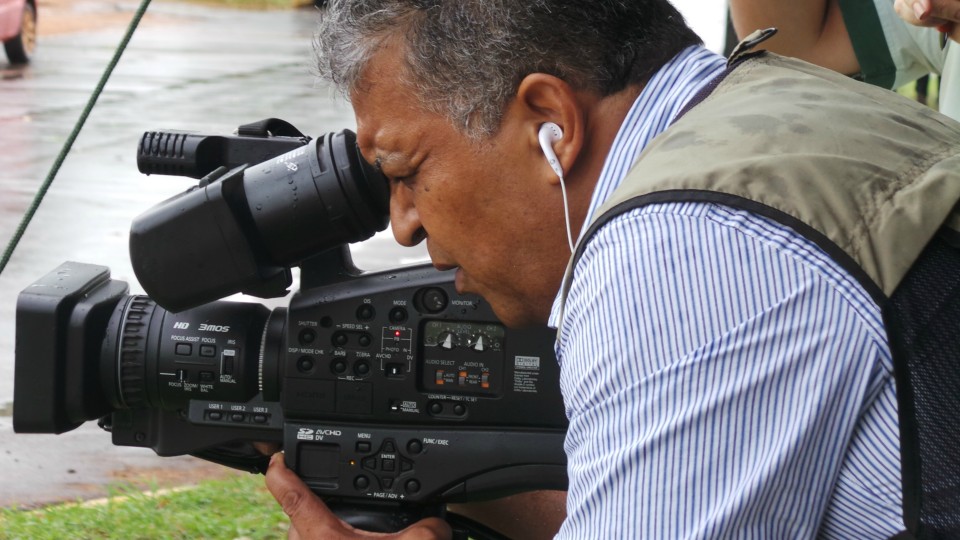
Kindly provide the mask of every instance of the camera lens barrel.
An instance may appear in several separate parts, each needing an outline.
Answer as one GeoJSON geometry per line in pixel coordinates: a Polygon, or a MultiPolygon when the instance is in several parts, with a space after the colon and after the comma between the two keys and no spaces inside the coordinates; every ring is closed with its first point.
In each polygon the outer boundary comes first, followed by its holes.
{"type": "Polygon", "coordinates": [[[361,158],[354,133],[346,131],[326,135],[269,160],[204,180],[199,186],[155,206],[134,220],[130,235],[130,259],[138,279],[148,295],[168,310],[180,311],[240,292],[262,297],[283,296],[290,283],[289,267],[338,245],[361,241],[386,228],[389,210],[389,187],[385,177],[361,158]]]}
{"type": "Polygon", "coordinates": [[[355,135],[347,130],[313,140],[305,146],[249,168],[244,173],[243,183],[247,206],[261,243],[272,264],[289,266],[336,245],[364,240],[387,227],[389,192],[385,178],[361,158],[357,149],[355,135]]]}
{"type": "Polygon", "coordinates": [[[229,302],[217,302],[175,314],[167,311],[145,296],[132,296],[119,303],[107,326],[100,357],[101,386],[106,390],[114,409],[145,408],[176,410],[185,408],[191,399],[205,399],[242,402],[251,399],[260,391],[260,376],[275,377],[277,358],[275,354],[261,355],[261,340],[269,338],[272,343],[276,339],[265,331],[269,310],[260,304],[229,302]]]}
{"type": "Polygon", "coordinates": [[[116,335],[116,340],[106,339],[101,357],[101,375],[105,388],[115,388],[116,392],[111,394],[114,408],[141,408],[147,406],[146,387],[147,374],[146,370],[150,324],[156,311],[162,309],[146,296],[132,296],[118,306],[119,322],[119,332],[108,332],[107,336],[116,335]]]}

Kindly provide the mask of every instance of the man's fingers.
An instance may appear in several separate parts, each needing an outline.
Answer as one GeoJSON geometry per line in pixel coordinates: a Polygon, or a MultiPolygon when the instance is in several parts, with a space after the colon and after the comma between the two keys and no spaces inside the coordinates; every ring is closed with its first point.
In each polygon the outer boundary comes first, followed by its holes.
{"type": "Polygon", "coordinates": [[[426,540],[449,539],[452,535],[452,530],[449,524],[445,520],[438,518],[425,518],[412,525],[400,533],[400,537],[404,540],[426,540]]]}
{"type": "Polygon", "coordinates": [[[908,23],[920,26],[935,27],[948,23],[960,22],[960,0],[895,0],[894,7],[897,14],[908,23]]]}
{"type": "Polygon", "coordinates": [[[367,537],[400,538],[404,540],[424,540],[447,539],[451,537],[451,528],[444,520],[437,518],[424,519],[395,535],[390,535],[366,532],[355,529],[338,518],[283,462],[283,454],[277,453],[272,456],[266,476],[266,484],[268,489],[289,517],[291,522],[288,538],[293,540],[353,537],[367,537]]]}
{"type": "Polygon", "coordinates": [[[927,2],[930,7],[929,17],[949,22],[960,22],[960,0],[916,0],[919,1],[927,2]]]}
{"type": "Polygon", "coordinates": [[[932,28],[956,42],[960,42],[960,14],[960,0],[895,0],[894,8],[899,17],[908,23],[912,25],[932,28]]]}
{"type": "Polygon", "coordinates": [[[920,26],[925,26],[923,19],[930,14],[924,12],[921,3],[914,0],[895,0],[894,5],[894,9],[898,16],[909,24],[920,26]]]}
{"type": "Polygon", "coordinates": [[[255,449],[262,454],[267,456],[271,456],[276,453],[280,451],[281,447],[280,443],[256,442],[251,443],[255,449]]]}
{"type": "Polygon", "coordinates": [[[268,489],[291,520],[291,527],[304,538],[312,538],[312,531],[326,528],[337,529],[344,529],[342,522],[309,489],[296,475],[285,466],[282,453],[277,453],[272,456],[266,476],[266,484],[268,489]]]}

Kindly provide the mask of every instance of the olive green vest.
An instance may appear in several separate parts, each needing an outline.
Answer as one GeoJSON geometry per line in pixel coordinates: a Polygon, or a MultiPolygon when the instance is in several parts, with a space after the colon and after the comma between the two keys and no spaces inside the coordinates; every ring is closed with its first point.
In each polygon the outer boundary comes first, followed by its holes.
{"type": "Polygon", "coordinates": [[[595,231],[621,213],[652,203],[702,201],[746,209],[787,225],[817,244],[861,283],[882,309],[893,358],[899,408],[905,532],[897,538],[943,538],[960,536],[960,381],[960,254],[955,211],[960,195],[960,124],[893,93],[799,61],[760,52],[741,57],[668,128],[646,147],[621,185],[597,213],[575,249],[563,282],[562,303],[566,296],[576,263],[595,231]]]}
{"type": "MultiPolygon", "coordinates": [[[[929,240],[948,219],[960,197],[960,124],[887,90],[876,88],[799,61],[765,53],[734,66],[707,97],[690,109],[647,146],[619,188],[601,208],[575,251],[581,251],[595,230],[612,217],[632,208],[655,202],[682,201],[715,202],[751,210],[792,226],[822,247],[858,279],[879,302],[892,293],[929,240]]],[[[564,292],[572,270],[568,268],[564,292]]]]}

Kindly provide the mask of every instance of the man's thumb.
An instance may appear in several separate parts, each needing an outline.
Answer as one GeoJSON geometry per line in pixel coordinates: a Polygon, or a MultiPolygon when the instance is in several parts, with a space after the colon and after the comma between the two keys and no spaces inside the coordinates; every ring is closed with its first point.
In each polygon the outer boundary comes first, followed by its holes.
{"type": "Polygon", "coordinates": [[[271,458],[266,477],[266,485],[269,491],[280,504],[284,512],[290,517],[291,523],[302,535],[311,529],[321,525],[334,526],[340,524],[340,520],[326,507],[294,473],[285,466],[282,453],[276,453],[271,458]]]}

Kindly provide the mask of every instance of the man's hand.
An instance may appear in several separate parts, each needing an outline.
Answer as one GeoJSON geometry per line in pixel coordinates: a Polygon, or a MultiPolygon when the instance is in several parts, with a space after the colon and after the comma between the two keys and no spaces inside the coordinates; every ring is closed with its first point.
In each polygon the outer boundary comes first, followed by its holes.
{"type": "Polygon", "coordinates": [[[935,28],[955,41],[960,41],[960,14],[960,0],[895,0],[894,7],[898,15],[906,22],[918,26],[935,28]]]}
{"type": "Polygon", "coordinates": [[[291,471],[285,466],[282,454],[277,453],[272,456],[266,476],[266,486],[290,518],[291,524],[287,538],[299,540],[320,539],[379,538],[394,538],[400,540],[426,540],[449,539],[452,534],[449,525],[440,518],[429,518],[422,520],[395,534],[372,533],[356,529],[340,519],[291,471]]]}

